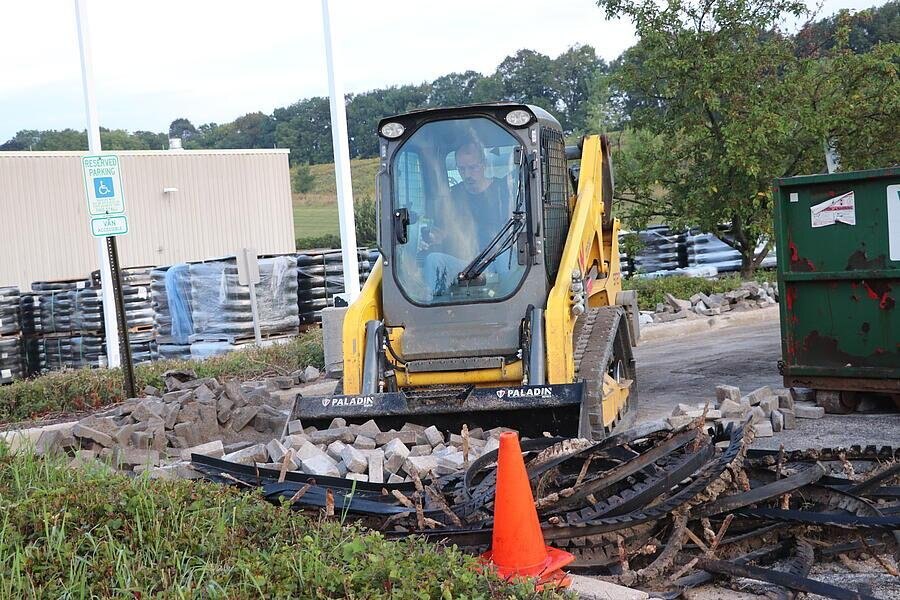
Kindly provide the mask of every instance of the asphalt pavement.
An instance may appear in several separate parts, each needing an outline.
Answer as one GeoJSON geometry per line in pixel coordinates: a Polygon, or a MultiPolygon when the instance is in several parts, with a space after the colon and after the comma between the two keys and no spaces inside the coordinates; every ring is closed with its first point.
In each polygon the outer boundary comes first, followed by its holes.
{"type": "MultiPolygon", "coordinates": [[[[642,343],[635,349],[639,395],[636,420],[640,422],[668,417],[679,402],[693,404],[715,399],[715,386],[721,384],[736,385],[744,394],[767,384],[774,389],[784,386],[776,366],[781,354],[779,323],[777,317],[760,322],[731,325],[714,330],[658,338],[642,343]]],[[[798,429],[781,432],[770,438],[758,438],[754,447],[777,448],[783,443],[787,449],[818,447],[829,447],[870,444],[900,446],[900,414],[885,402],[882,409],[876,412],[845,415],[828,415],[818,420],[798,419],[798,429]]]]}

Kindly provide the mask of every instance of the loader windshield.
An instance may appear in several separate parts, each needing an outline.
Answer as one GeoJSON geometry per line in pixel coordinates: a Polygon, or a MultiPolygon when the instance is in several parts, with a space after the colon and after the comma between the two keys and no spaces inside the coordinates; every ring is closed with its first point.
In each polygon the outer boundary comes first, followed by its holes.
{"type": "Polygon", "coordinates": [[[393,159],[392,172],[394,215],[394,267],[396,280],[407,297],[415,303],[427,305],[500,300],[512,294],[523,278],[526,268],[519,260],[517,238],[523,231],[527,207],[524,172],[517,139],[502,127],[489,119],[480,117],[431,122],[422,126],[407,140],[393,159]]]}

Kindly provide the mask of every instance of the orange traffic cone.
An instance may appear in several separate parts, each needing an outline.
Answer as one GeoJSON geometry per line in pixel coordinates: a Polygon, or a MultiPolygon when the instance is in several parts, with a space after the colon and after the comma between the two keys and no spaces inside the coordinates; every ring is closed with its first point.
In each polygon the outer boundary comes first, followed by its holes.
{"type": "Polygon", "coordinates": [[[576,558],[571,554],[545,545],[540,526],[517,434],[513,432],[503,432],[500,437],[494,510],[494,523],[491,549],[482,555],[482,560],[495,567],[500,576],[506,579],[521,577],[537,578],[537,589],[550,585],[565,587],[572,582],[561,569],[576,558]]]}

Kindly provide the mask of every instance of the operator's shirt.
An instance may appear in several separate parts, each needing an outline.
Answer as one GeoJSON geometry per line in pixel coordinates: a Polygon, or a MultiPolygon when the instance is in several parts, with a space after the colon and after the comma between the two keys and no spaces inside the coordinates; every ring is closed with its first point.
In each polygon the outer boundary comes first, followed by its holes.
{"type": "Polygon", "coordinates": [[[509,204],[509,192],[506,179],[492,178],[489,186],[479,193],[473,193],[466,189],[465,185],[460,183],[451,188],[451,197],[453,204],[453,213],[464,223],[471,228],[471,234],[475,239],[478,251],[483,250],[509,219],[511,215],[511,208],[509,204]]]}

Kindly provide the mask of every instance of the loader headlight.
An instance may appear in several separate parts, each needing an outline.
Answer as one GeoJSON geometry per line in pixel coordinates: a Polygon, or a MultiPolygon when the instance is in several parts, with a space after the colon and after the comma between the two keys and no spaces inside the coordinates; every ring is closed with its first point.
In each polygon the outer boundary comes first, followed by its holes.
{"type": "Polygon", "coordinates": [[[531,120],[531,114],[525,110],[519,109],[508,112],[505,118],[506,122],[512,126],[517,127],[521,127],[527,125],[531,120]]]}
{"type": "Polygon", "coordinates": [[[380,131],[383,136],[390,139],[394,139],[399,137],[403,134],[405,130],[404,126],[400,123],[396,122],[389,122],[382,126],[380,131]]]}

